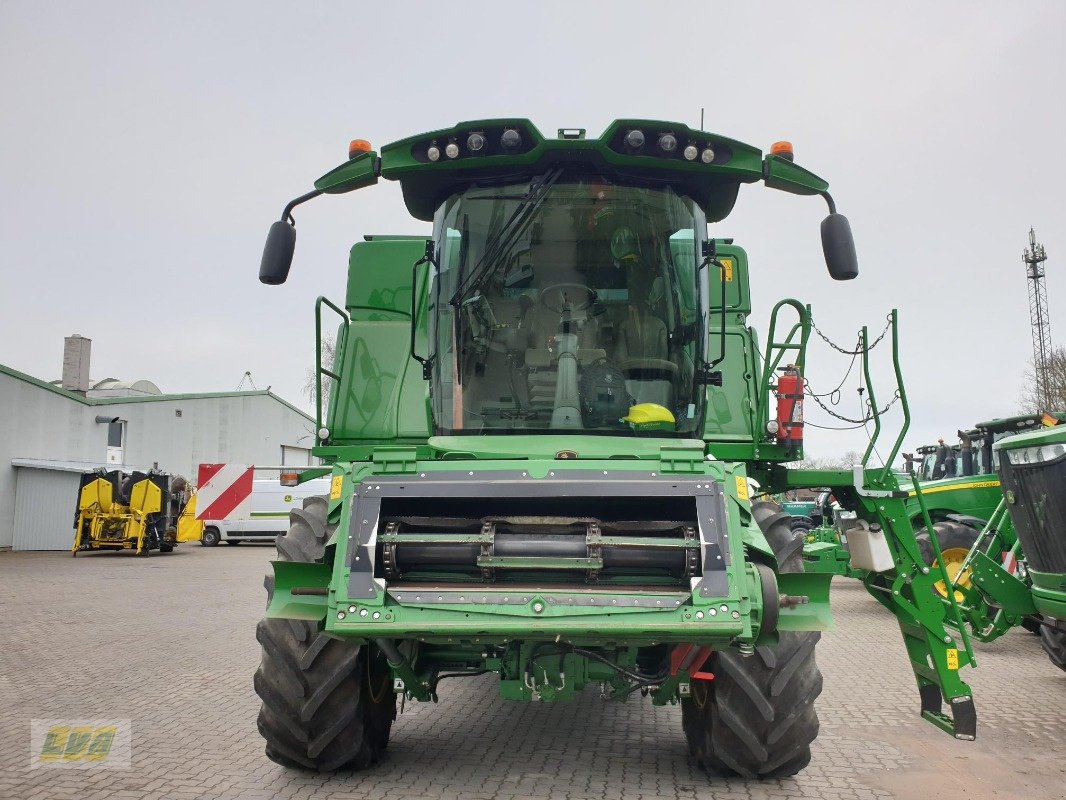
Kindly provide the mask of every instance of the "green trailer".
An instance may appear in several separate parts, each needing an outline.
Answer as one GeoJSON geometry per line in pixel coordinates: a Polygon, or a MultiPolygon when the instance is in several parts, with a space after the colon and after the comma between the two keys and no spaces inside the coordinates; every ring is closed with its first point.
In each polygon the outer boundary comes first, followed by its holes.
{"type": "MultiPolygon", "coordinates": [[[[797,195],[823,198],[830,209],[820,231],[830,276],[841,281],[858,275],[854,244],[824,180],[797,164],[786,142],[766,154],[751,145],[677,123],[619,119],[595,139],[574,128],[546,137],[526,119],[472,121],[373,148],[354,141],[347,160],[286,206],[267,239],[259,279],[273,285],[286,279],[295,249],[294,208],[316,196],[365,189],[383,179],[398,181],[411,216],[434,225],[431,236],[366,236],[351,249],[345,300],[316,303],[319,399],[316,455],[327,462],[332,492],[294,512],[267,583],[270,605],[256,632],[264,650],[254,685],[263,702],[258,724],[270,759],[295,767],[321,770],[366,767],[386,748],[398,700],[432,702],[453,681],[487,673],[498,675],[500,695],[517,701],[564,702],[590,686],[611,702],[645,696],[655,705],[678,704],[690,751],[710,771],[754,777],[789,776],[807,765],[818,725],[813,705],[823,682],[814,657],[820,631],[830,628],[829,575],[804,573],[800,545],[778,505],[753,499],[753,485],[770,494],[827,486],[857,516],[850,538],[862,542],[867,589],[897,617],[924,718],[961,740],[976,736],[976,715],[970,690],[958,672],[974,660],[957,610],[940,602],[931,585],[947,577],[924,564],[907,509],[907,495],[890,469],[862,464],[851,470],[797,470],[785,465],[802,458],[802,381],[811,318],[809,306],[789,298],[773,305],[764,343],[747,324],[752,308],[747,253],[731,239],[707,235],[732,209],[742,184],[758,183],[797,195]],[[336,358],[323,364],[323,339],[336,334],[336,358]]],[[[905,422],[889,449],[895,459],[909,421],[892,312],[890,339],[905,422]]],[[[866,330],[861,363],[870,386],[866,330]]]]}

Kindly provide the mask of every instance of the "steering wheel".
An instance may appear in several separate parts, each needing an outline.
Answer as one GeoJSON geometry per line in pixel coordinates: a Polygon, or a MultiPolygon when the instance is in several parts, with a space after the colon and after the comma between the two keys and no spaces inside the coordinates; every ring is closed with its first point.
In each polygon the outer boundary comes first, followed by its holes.
{"type": "Polygon", "coordinates": [[[546,286],[539,295],[539,301],[545,308],[557,314],[563,313],[565,305],[570,305],[569,311],[581,311],[590,307],[595,301],[597,297],[595,290],[583,284],[571,283],[559,283],[546,286]]]}

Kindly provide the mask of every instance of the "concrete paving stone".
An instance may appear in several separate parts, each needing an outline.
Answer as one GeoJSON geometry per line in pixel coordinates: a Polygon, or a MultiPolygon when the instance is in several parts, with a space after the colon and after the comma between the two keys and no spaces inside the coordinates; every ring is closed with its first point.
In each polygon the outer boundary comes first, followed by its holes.
{"type": "Polygon", "coordinates": [[[917,694],[895,621],[856,583],[837,579],[832,590],[838,629],[823,636],[818,653],[826,687],[817,705],[822,727],[809,768],[793,779],[761,782],[707,777],[686,753],[678,707],[654,708],[647,700],[605,705],[592,690],[569,705],[512,704],[498,699],[493,676],[444,683],[439,705],[409,703],[393,729],[392,745],[383,762],[368,772],[322,775],[287,770],[266,760],[256,726],[258,703],[250,682],[260,656],[253,630],[263,608],[262,577],[274,552],[267,547],[205,548],[184,545],[172,554],[145,561],[108,553],[75,559],[52,553],[0,553],[0,784],[0,800],[188,798],[198,800],[378,800],[695,800],[912,800],[961,796],[971,800],[1062,800],[1066,775],[1066,675],[1048,662],[1034,637],[1020,629],[976,650],[980,668],[963,673],[974,689],[980,723],[977,743],[956,742],[917,717],[917,694]],[[76,771],[28,768],[31,718],[129,718],[133,724],[132,770],[76,771]],[[41,586],[61,587],[42,602],[41,586]]]}

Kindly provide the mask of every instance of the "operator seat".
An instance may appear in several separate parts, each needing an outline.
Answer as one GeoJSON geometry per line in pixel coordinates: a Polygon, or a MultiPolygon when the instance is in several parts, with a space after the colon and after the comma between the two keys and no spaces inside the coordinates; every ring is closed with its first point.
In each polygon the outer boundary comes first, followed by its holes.
{"type": "Polygon", "coordinates": [[[625,376],[627,389],[637,403],[655,403],[669,409],[674,407],[673,385],[678,369],[677,364],[670,359],[668,329],[664,321],[641,305],[634,304],[629,306],[625,316],[618,324],[616,346],[614,355],[617,364],[625,376]]]}

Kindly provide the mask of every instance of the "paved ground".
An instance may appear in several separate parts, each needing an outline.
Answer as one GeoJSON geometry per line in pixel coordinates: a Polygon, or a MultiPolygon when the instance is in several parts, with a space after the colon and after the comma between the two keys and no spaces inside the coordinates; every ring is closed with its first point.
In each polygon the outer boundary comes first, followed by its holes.
{"type": "Polygon", "coordinates": [[[1031,635],[1019,630],[979,650],[980,669],[968,673],[979,704],[979,739],[975,744],[954,741],[917,718],[917,696],[893,622],[858,585],[840,580],[833,586],[839,630],[825,636],[818,652],[827,687],[818,704],[822,727],[810,768],[794,779],[760,783],[706,778],[687,758],[677,708],[654,708],[646,701],[620,706],[602,704],[593,692],[568,706],[518,705],[497,700],[491,677],[455,683],[437,706],[410,704],[395,725],[388,760],[369,773],[318,776],[287,771],[266,760],[255,724],[258,705],[250,680],[260,655],[253,631],[264,602],[260,582],[272,549],[253,546],[206,548],[186,545],[170,555],[141,560],[119,553],[70,558],[64,554],[0,553],[0,798],[359,798],[477,800],[524,798],[681,798],[720,798],[728,800],[808,798],[1060,800],[1066,793],[1066,675],[1052,667],[1031,635]],[[55,717],[133,719],[133,768],[126,771],[28,770],[30,719],[55,717]]]}

